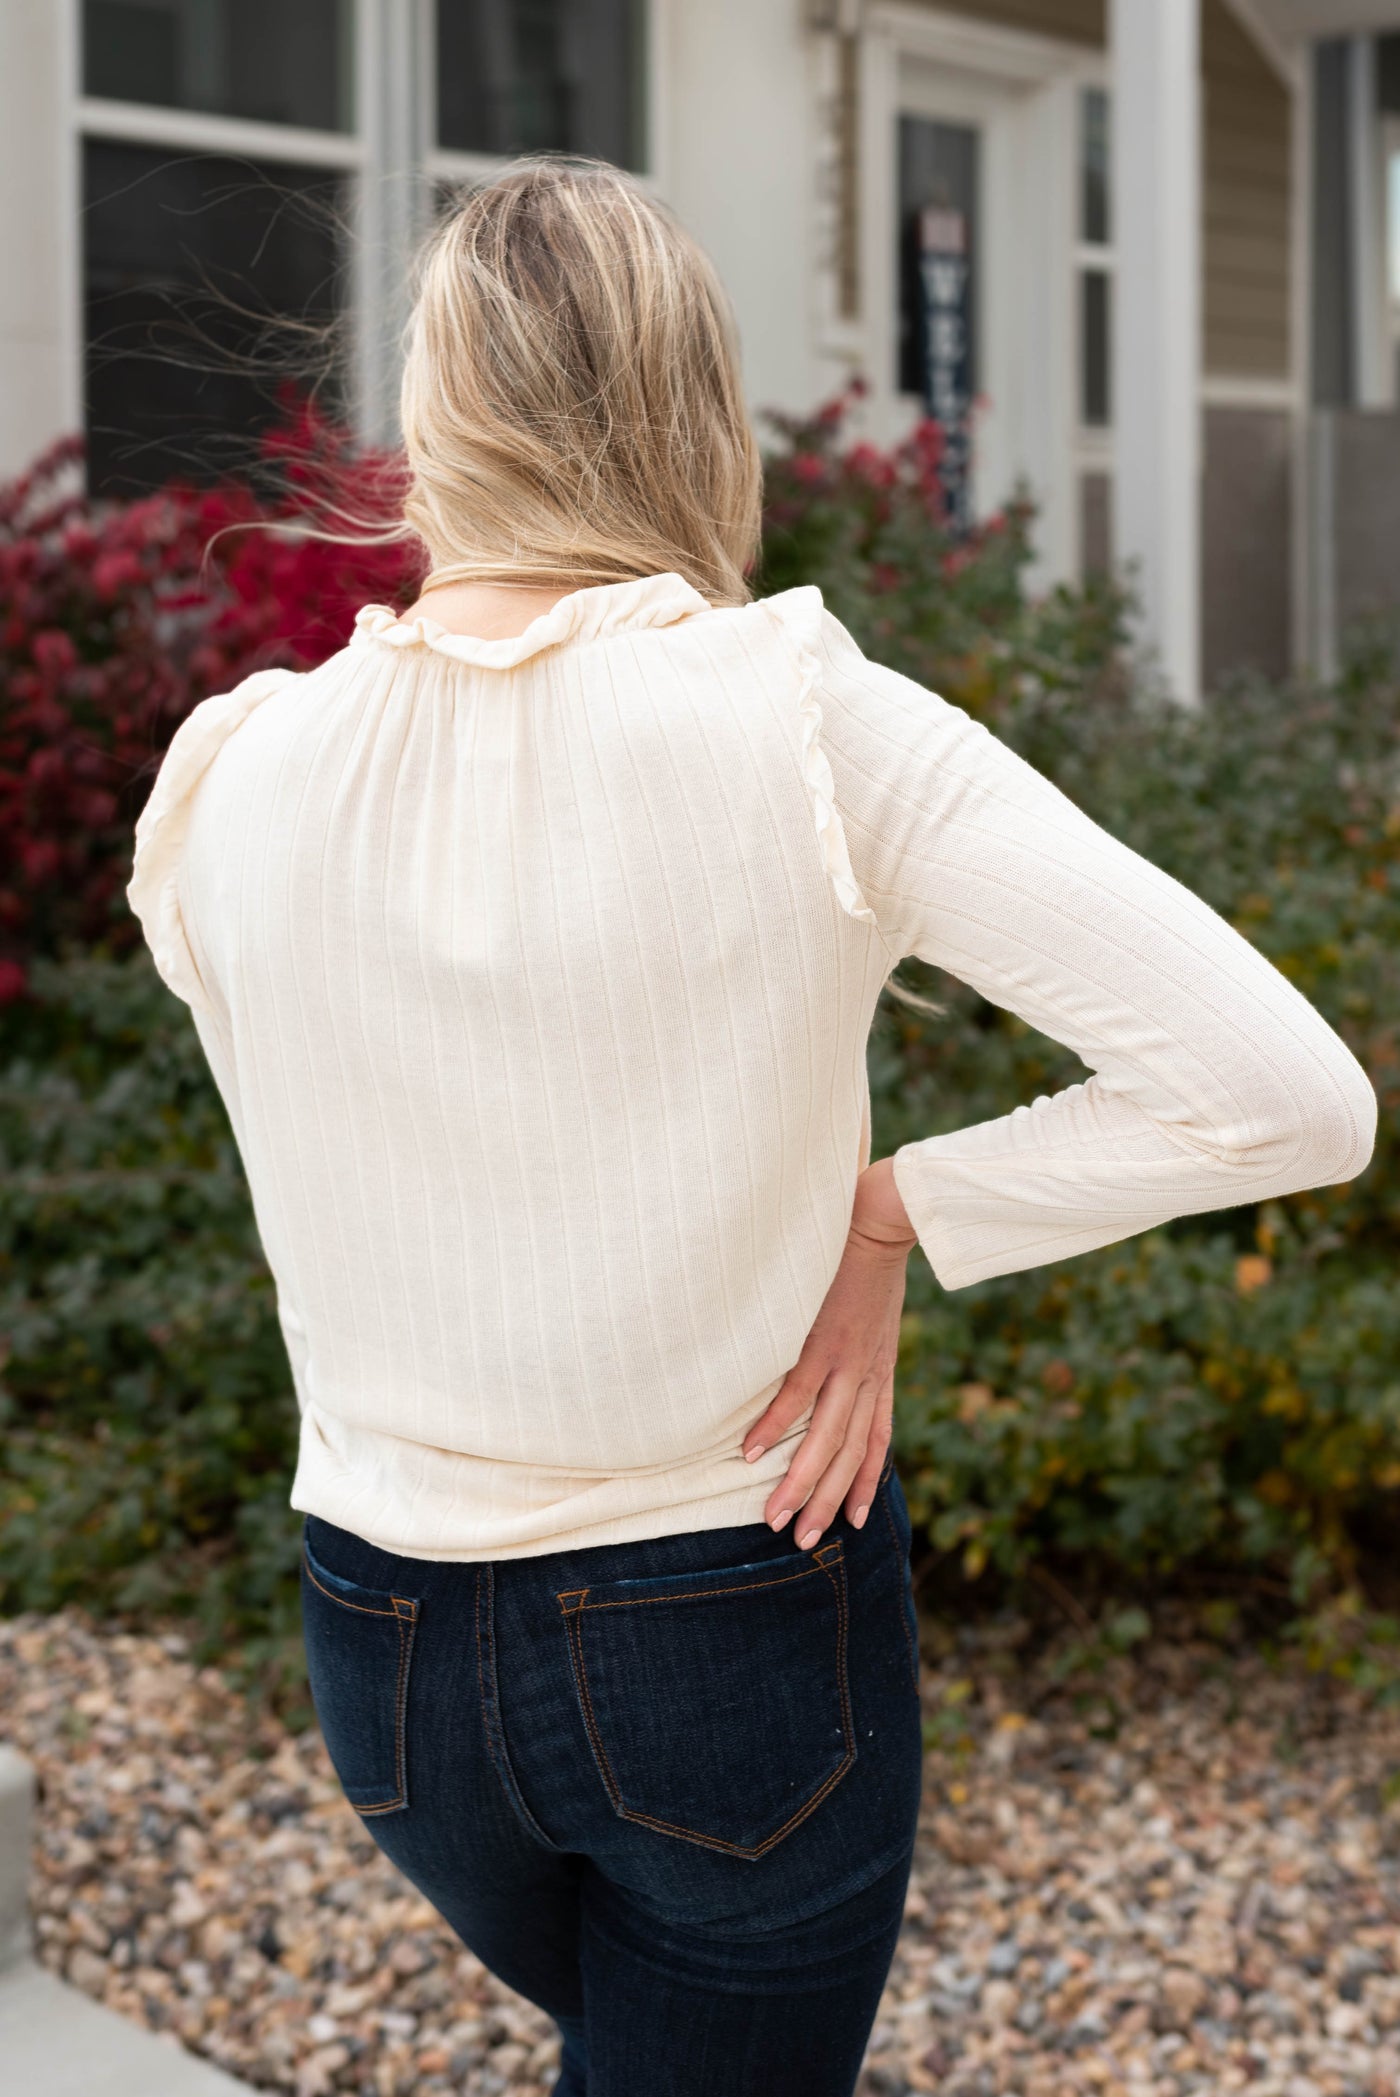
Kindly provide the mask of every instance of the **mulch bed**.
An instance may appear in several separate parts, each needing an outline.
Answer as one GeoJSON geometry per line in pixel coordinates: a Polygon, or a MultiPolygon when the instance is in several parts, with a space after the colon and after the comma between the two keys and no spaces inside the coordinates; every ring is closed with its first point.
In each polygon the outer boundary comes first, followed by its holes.
{"type": "MultiPolygon", "coordinates": [[[[1166,2097],[1245,2090],[1252,2097],[1400,2097],[1400,1711],[1325,1677],[1193,1635],[1188,1615],[1164,1610],[1166,1630],[1131,1655],[1080,1660],[1018,1619],[989,1619],[957,1631],[930,1620],[924,1681],[930,1739],[924,1829],[899,1953],[869,2050],[861,2096],[1166,2097]]],[[[0,1621],[0,1731],[36,1762],[42,1785],[32,1902],[40,1960],[110,2007],[182,2041],[258,2087],[304,2096],[547,2097],[558,2053],[548,2021],[493,1979],[379,1853],[342,1797],[317,1735],[253,1717],[215,1669],[193,1667],[180,1634],[135,1635],[71,1612],[0,1621]]]]}

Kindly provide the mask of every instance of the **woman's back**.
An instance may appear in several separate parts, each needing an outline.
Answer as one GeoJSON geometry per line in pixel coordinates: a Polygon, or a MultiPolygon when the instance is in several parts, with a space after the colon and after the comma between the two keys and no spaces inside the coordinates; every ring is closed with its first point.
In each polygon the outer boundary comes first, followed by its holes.
{"type": "Polygon", "coordinates": [[[648,1534],[677,1521],[738,1521],[784,1472],[791,1436],[753,1469],[739,1455],[742,1431],[797,1357],[840,1259],[857,1175],[870,1158],[864,1041],[890,958],[872,920],[843,908],[830,874],[808,759],[792,598],[717,611],[676,575],[575,592],[515,640],[480,641],[367,607],[350,646],[317,671],[280,682],[219,748],[190,803],[179,904],[206,998],[195,1007],[202,1038],[236,1121],[304,1412],[296,1503],[415,1556],[482,1556],[648,1534]]]}

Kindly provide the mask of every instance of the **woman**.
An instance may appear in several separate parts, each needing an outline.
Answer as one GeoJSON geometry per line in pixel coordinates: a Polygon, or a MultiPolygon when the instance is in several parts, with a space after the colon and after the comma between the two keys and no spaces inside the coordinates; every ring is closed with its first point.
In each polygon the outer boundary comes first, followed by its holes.
{"type": "Polygon", "coordinates": [[[411,527],[432,559],[421,597],[406,615],[366,606],[345,649],[312,673],[265,672],[196,708],[174,737],[139,823],[130,894],[165,980],[190,1006],[244,1159],[295,1380],[302,1438],[290,1503],[304,1514],[302,1586],[310,1682],[337,1775],[377,1842],[494,1972],[558,2020],[562,2097],[840,2097],[852,2090],[900,1925],[920,1790],[920,1710],[907,1509],[889,1456],[893,1369],[907,1253],[917,1240],[947,1289],[1099,1247],[1170,1218],[1351,1178],[1371,1155],[1376,1102],[1358,1063],[1301,995],[1203,902],[1110,837],[961,710],[867,659],[809,587],[749,602],[761,486],[725,302],[709,264],[660,206],[611,168],[527,163],[469,197],[428,245],[402,385],[411,527]],[[881,985],[908,954],[941,966],[1077,1051],[1095,1075],[1033,1105],[871,1161],[864,1046],[881,985]]]}

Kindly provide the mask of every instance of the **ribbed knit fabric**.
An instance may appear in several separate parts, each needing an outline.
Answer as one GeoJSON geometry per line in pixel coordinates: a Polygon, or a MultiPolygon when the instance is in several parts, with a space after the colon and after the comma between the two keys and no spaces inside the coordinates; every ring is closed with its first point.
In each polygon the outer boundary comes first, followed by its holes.
{"type": "Polygon", "coordinates": [[[865,1041],[882,982],[904,954],[935,962],[1078,1052],[1095,1076],[987,1123],[904,1146],[894,1174],[935,1274],[948,1289],[1102,1245],[1173,1217],[1354,1177],[1371,1155],[1376,1098],[1350,1051],[1297,991],[1203,902],[1092,824],[1065,796],[959,709],[867,659],[807,587],[740,609],[713,609],[677,575],[576,591],[512,640],[480,641],[366,606],[347,647],[313,673],[265,672],[197,707],[174,736],[138,825],[130,897],[167,984],[189,1004],[244,1161],[294,1377],[302,1434],[291,1502],[388,1549],[431,1559],[508,1556],[758,1520],[807,1423],[750,1467],[739,1445],[797,1357],[841,1257],[857,1175],[871,1155],[865,1041]]]}

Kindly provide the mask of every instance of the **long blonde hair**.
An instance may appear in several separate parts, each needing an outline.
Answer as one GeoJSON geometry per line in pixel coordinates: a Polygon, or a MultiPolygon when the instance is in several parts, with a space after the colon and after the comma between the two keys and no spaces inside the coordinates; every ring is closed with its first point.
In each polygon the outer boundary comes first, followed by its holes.
{"type": "Polygon", "coordinates": [[[711,263],[671,214],[634,180],[605,162],[543,158],[518,163],[471,193],[436,227],[421,255],[402,383],[401,418],[410,477],[403,518],[428,547],[431,583],[467,579],[581,587],[674,570],[714,604],[742,604],[759,541],[762,469],[758,447],[744,407],[732,311],[711,263]]]}

